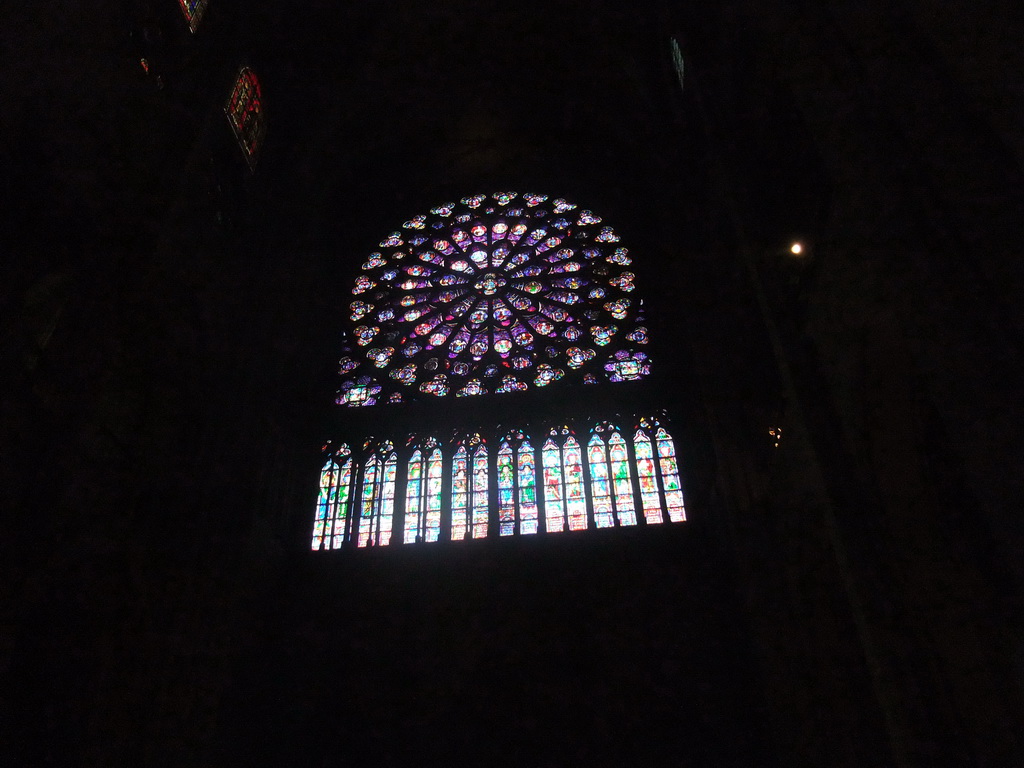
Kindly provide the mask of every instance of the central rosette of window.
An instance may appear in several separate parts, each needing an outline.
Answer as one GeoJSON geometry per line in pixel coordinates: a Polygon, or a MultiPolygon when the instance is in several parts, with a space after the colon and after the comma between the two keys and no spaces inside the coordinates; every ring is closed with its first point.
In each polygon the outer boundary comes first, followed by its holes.
{"type": "MultiPolygon", "coordinates": [[[[479,280],[473,286],[485,295],[492,296],[507,285],[507,280],[494,273],[487,273],[479,280]]],[[[483,257],[486,258],[486,253],[483,257]]]]}

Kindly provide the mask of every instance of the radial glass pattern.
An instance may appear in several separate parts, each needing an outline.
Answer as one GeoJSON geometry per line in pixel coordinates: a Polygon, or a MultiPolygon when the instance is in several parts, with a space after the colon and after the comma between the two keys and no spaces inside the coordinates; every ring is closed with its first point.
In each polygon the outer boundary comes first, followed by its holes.
{"type": "Polygon", "coordinates": [[[643,348],[648,339],[629,255],[616,232],[596,215],[560,198],[510,192],[464,198],[460,203],[446,203],[404,223],[402,230],[386,237],[364,263],[351,291],[353,298],[348,307],[353,347],[339,363],[343,381],[337,402],[353,406],[454,395],[458,397],[518,391],[555,384],[633,381],[650,374],[650,362],[643,348]]]}

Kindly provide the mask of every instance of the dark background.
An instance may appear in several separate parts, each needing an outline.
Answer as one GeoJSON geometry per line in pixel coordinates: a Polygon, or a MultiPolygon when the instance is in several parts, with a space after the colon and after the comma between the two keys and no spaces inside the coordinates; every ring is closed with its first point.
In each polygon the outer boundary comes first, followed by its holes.
{"type": "MultiPolygon", "coordinates": [[[[0,587],[0,739],[8,765],[679,765],[1015,765],[1022,755],[1022,407],[1020,222],[1024,219],[1020,5],[1007,2],[707,3],[309,2],[214,0],[193,36],[173,0],[106,4],[24,3],[0,11],[0,335],[5,385],[0,393],[4,525],[0,587]],[[404,220],[450,198],[508,189],[562,195],[601,215],[629,242],[651,319],[654,377],[594,396],[611,409],[667,408],[680,449],[690,522],[680,527],[363,552],[307,552],[323,440],[364,427],[359,415],[332,406],[348,285],[365,255],[404,220]],[[239,65],[250,64],[262,82],[269,131],[254,173],[249,173],[222,111],[239,65]],[[671,68],[671,36],[686,58],[685,91],[671,68]],[[808,255],[786,255],[799,237],[808,255]]],[[[507,396],[485,407],[376,411],[387,430],[433,421],[453,427],[588,406],[576,398],[507,396]]]]}

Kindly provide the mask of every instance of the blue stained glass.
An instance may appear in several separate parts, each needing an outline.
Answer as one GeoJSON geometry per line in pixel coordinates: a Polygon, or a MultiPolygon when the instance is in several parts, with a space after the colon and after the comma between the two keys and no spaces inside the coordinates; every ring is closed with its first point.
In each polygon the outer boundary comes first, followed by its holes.
{"type": "Polygon", "coordinates": [[[609,474],[605,444],[602,438],[595,432],[588,445],[588,461],[592,484],[592,497],[596,527],[601,528],[614,526],[612,503],[608,479],[609,474]]]}
{"type": "Polygon", "coordinates": [[[508,536],[515,533],[515,507],[514,486],[515,472],[512,457],[512,450],[507,442],[503,442],[497,456],[497,463],[499,514],[499,535],[508,536]]]}
{"type": "Polygon", "coordinates": [[[524,440],[517,449],[518,467],[520,534],[533,534],[538,532],[538,511],[536,495],[535,472],[533,449],[529,441],[524,440]]]}
{"type": "Polygon", "coordinates": [[[465,538],[467,530],[467,520],[469,480],[468,453],[465,446],[460,446],[456,452],[453,463],[452,484],[452,503],[451,540],[461,540],[465,538]]]}
{"type": "Polygon", "coordinates": [[[419,534],[422,523],[422,516],[424,511],[422,506],[423,498],[421,489],[423,464],[420,451],[416,450],[409,461],[406,485],[406,502],[404,543],[414,543],[419,534]]]}
{"type": "Polygon", "coordinates": [[[546,531],[551,532],[558,532],[565,529],[565,517],[563,497],[562,468],[559,447],[549,438],[545,443],[542,449],[543,481],[544,489],[546,531]]]}

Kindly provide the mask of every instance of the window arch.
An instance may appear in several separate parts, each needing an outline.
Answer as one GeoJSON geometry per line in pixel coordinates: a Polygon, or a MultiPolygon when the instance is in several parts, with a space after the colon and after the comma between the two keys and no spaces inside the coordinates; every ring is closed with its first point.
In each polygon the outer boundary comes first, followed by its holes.
{"type": "Polygon", "coordinates": [[[265,117],[259,80],[255,74],[249,67],[243,66],[237,74],[231,94],[225,107],[225,113],[250,169],[255,168],[266,130],[265,117]]]}
{"type": "Polygon", "coordinates": [[[357,543],[359,547],[376,546],[387,546],[391,541],[395,499],[397,467],[397,457],[392,442],[385,440],[365,460],[362,483],[360,513],[357,543]]]}
{"type": "Polygon", "coordinates": [[[527,535],[537,533],[539,522],[539,513],[537,499],[534,448],[521,430],[515,430],[504,436],[497,455],[497,468],[499,511],[499,535],[506,536],[517,534],[527,535]]]}
{"type": "Polygon", "coordinates": [[[556,532],[566,530],[585,530],[588,526],[588,520],[581,450],[579,442],[568,426],[551,430],[542,448],[542,457],[546,532],[556,532]]]}
{"type": "Polygon", "coordinates": [[[433,542],[438,540],[440,535],[443,472],[442,467],[442,453],[437,441],[433,438],[429,438],[416,448],[409,460],[407,467],[404,543],[424,542],[433,542]]]}
{"type": "Polygon", "coordinates": [[[207,6],[209,0],[179,0],[180,5],[191,32],[195,33],[207,6]]]}
{"type": "Polygon", "coordinates": [[[599,527],[626,526],[636,525],[636,520],[631,465],[627,452],[627,445],[617,429],[605,422],[594,427],[588,446],[588,467],[591,478],[595,525],[599,527]]]}
{"type": "Polygon", "coordinates": [[[446,203],[414,218],[380,242],[380,250],[369,254],[353,284],[349,317],[354,348],[339,362],[343,381],[337,401],[351,407],[449,396],[468,397],[546,387],[638,380],[650,374],[650,360],[642,348],[649,341],[628,249],[621,244],[619,235],[597,215],[561,198],[509,192],[463,198],[459,203],[446,203]]]}
{"type": "Polygon", "coordinates": [[[353,477],[351,452],[347,445],[343,444],[328,458],[321,472],[320,489],[317,505],[312,544],[312,550],[340,548],[346,539],[352,481],[353,477]]]}
{"type": "Polygon", "coordinates": [[[641,496],[644,514],[649,524],[663,522],[665,512],[673,523],[686,520],[674,443],[672,439],[656,419],[642,418],[634,437],[634,445],[640,482],[641,496]]]}
{"type": "Polygon", "coordinates": [[[451,536],[452,540],[461,540],[465,538],[482,538],[487,536],[489,519],[489,501],[488,494],[489,480],[488,455],[486,441],[477,433],[459,444],[454,454],[452,469],[452,497],[451,536]]]}

